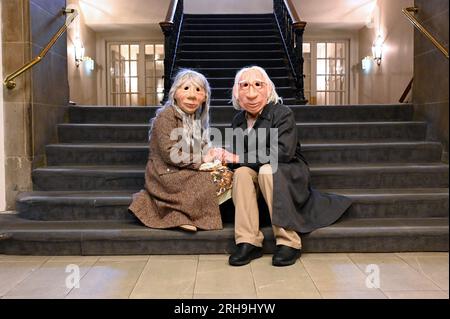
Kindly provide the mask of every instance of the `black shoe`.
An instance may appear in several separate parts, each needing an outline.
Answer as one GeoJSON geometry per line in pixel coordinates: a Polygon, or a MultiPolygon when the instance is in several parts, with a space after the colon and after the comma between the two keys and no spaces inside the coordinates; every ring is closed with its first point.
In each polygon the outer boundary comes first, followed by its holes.
{"type": "Polygon", "coordinates": [[[257,247],[253,245],[246,243],[240,243],[242,244],[238,244],[238,248],[237,249],[229,258],[229,264],[233,266],[243,266],[249,263],[254,259],[262,257],[263,253],[263,251],[261,247],[257,247]]]}
{"type": "Polygon", "coordinates": [[[275,266],[279,267],[288,266],[295,264],[297,260],[301,255],[301,251],[300,249],[296,249],[288,246],[282,245],[278,245],[275,253],[272,259],[272,265],[275,266]]]}

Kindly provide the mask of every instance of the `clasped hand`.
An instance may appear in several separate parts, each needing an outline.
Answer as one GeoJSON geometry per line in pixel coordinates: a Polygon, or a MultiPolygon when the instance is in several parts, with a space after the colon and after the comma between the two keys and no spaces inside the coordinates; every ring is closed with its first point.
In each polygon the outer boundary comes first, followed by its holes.
{"type": "Polygon", "coordinates": [[[228,163],[238,163],[239,161],[239,156],[235,154],[231,153],[224,149],[220,148],[211,148],[204,157],[203,160],[205,163],[209,162],[213,162],[217,160],[221,161],[223,164],[228,163]]]}

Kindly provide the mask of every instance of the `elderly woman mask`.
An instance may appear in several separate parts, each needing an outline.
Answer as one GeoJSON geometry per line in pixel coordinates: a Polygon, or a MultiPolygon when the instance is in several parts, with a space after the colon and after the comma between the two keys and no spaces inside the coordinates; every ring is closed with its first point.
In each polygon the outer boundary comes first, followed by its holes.
{"type": "Polygon", "coordinates": [[[205,89],[195,84],[193,81],[187,80],[176,90],[175,95],[175,99],[178,107],[180,107],[184,112],[188,114],[192,114],[196,112],[199,107],[206,101],[206,93],[205,89]]]}

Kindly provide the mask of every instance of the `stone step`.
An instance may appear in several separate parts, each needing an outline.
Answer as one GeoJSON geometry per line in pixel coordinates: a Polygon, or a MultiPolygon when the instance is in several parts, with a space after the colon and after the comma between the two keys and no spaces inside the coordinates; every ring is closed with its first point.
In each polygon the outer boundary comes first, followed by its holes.
{"type": "MultiPolygon", "coordinates": [[[[213,88],[232,88],[234,84],[234,77],[226,77],[222,78],[208,78],[208,81],[212,89],[213,88]]],[[[295,85],[294,80],[293,78],[286,76],[284,77],[272,77],[271,79],[274,83],[277,88],[280,87],[294,86],[295,85]]]]}
{"type": "Polygon", "coordinates": [[[273,15],[270,17],[191,17],[185,16],[184,21],[184,25],[193,25],[216,24],[227,24],[231,25],[238,24],[240,25],[245,24],[251,25],[252,24],[261,24],[274,23],[274,19],[273,15]]]}
{"type": "Polygon", "coordinates": [[[214,49],[210,51],[181,51],[176,58],[181,59],[226,59],[228,60],[233,59],[237,60],[252,59],[283,59],[286,53],[280,49],[278,50],[274,50],[270,48],[266,48],[264,51],[260,50],[256,51],[247,51],[238,48],[234,51],[221,51],[217,49],[214,49]]]}
{"type": "Polygon", "coordinates": [[[274,17],[273,13],[253,14],[244,14],[240,13],[238,14],[186,14],[185,13],[184,18],[188,20],[193,19],[197,21],[199,21],[205,19],[227,19],[231,20],[238,19],[242,19],[250,21],[264,19],[273,19],[274,17]]]}
{"type": "MultiPolygon", "coordinates": [[[[232,98],[232,88],[230,87],[224,87],[222,88],[212,88],[211,91],[211,95],[213,100],[216,99],[225,99],[229,102],[232,98]]],[[[288,99],[294,97],[295,97],[295,87],[293,86],[289,86],[287,87],[279,87],[277,88],[277,92],[280,97],[284,99],[288,99]]]]}
{"type": "Polygon", "coordinates": [[[257,65],[264,68],[269,67],[287,67],[287,62],[284,58],[262,59],[254,59],[250,57],[244,59],[206,59],[177,59],[176,63],[177,67],[189,68],[193,68],[197,69],[206,68],[216,67],[219,65],[225,68],[237,68],[235,69],[246,67],[252,65],[257,65]]]}
{"type": "Polygon", "coordinates": [[[217,43],[213,42],[203,43],[198,43],[188,42],[180,45],[180,49],[182,52],[187,51],[220,51],[224,52],[243,51],[256,51],[279,50],[284,50],[281,42],[265,43],[217,43]]]}
{"type": "MultiPolygon", "coordinates": [[[[311,166],[311,180],[312,186],[318,189],[386,189],[413,188],[448,188],[448,165],[439,163],[429,164],[374,164],[343,166],[336,165],[316,166],[311,166]]],[[[100,166],[52,166],[35,169],[33,175],[34,190],[55,191],[139,191],[144,185],[144,166],[100,166]]]]}
{"type": "MultiPolygon", "coordinates": [[[[341,123],[297,123],[297,129],[299,140],[303,142],[313,141],[346,140],[369,140],[398,141],[416,141],[425,140],[427,125],[425,122],[343,122],[341,123]]],[[[148,139],[150,124],[72,124],[57,124],[59,142],[64,143],[124,143],[128,142],[135,143],[146,143],[148,139]]],[[[224,138],[227,130],[231,124],[216,124],[212,123],[210,127],[219,129],[224,138]]]]}
{"type": "MultiPolygon", "coordinates": [[[[147,228],[135,222],[96,221],[86,222],[44,222],[21,219],[14,214],[0,215],[0,254],[29,255],[132,255],[221,254],[229,254],[235,250],[233,224],[225,224],[224,229],[216,231],[201,231],[194,234],[176,230],[158,230],[147,228]]],[[[387,219],[352,219],[339,221],[333,225],[302,236],[303,252],[385,252],[448,251],[448,218],[398,219],[389,218],[387,219]]],[[[273,253],[275,246],[272,229],[265,226],[262,230],[265,236],[264,249],[265,253],[273,253]]]]}
{"type": "Polygon", "coordinates": [[[276,36],[280,37],[280,31],[274,27],[270,29],[261,30],[257,29],[257,26],[253,26],[255,27],[247,30],[226,30],[215,28],[211,29],[195,30],[182,30],[180,37],[183,38],[187,36],[208,36],[206,37],[216,36],[221,37],[226,36],[230,37],[237,36],[251,36],[255,35],[262,36],[276,36]]]}
{"type": "MultiPolygon", "coordinates": [[[[222,96],[221,98],[217,98],[212,94],[211,106],[227,106],[232,107],[231,96],[229,93],[229,97],[222,96]]],[[[291,106],[300,104],[298,100],[294,97],[287,97],[280,94],[280,96],[283,100],[284,105],[286,105],[291,106]]]]}
{"type": "MultiPolygon", "coordinates": [[[[132,192],[84,192],[37,192],[21,193],[16,199],[16,209],[19,213],[19,217],[32,220],[53,221],[101,220],[136,220],[134,215],[128,212],[128,208],[131,202],[132,192]]],[[[384,189],[322,190],[320,191],[345,195],[353,200],[353,204],[347,212],[344,218],[409,218],[448,217],[449,211],[449,194],[448,189],[384,189]]],[[[234,207],[231,201],[226,205],[222,205],[221,209],[224,222],[234,222],[234,207]]]]}
{"type": "MultiPolygon", "coordinates": [[[[240,68],[234,67],[223,68],[207,67],[201,67],[203,68],[196,67],[191,68],[205,75],[207,78],[216,77],[235,77],[240,68]]],[[[269,77],[278,77],[282,76],[287,77],[292,76],[290,70],[285,66],[280,67],[269,67],[265,68],[266,72],[268,73],[269,77]]]]}
{"type": "MultiPolygon", "coordinates": [[[[314,144],[302,143],[302,153],[310,164],[334,164],[343,163],[347,164],[366,163],[405,163],[412,162],[421,163],[440,162],[443,144],[436,142],[367,142],[363,141],[343,142],[334,142],[330,141],[326,143],[320,143],[314,144]]],[[[104,165],[138,165],[147,163],[149,150],[147,144],[117,143],[94,143],[90,144],[55,144],[46,146],[47,164],[52,166],[61,165],[96,165],[100,163],[104,165]]]]}
{"type": "Polygon", "coordinates": [[[180,44],[185,45],[193,43],[217,44],[239,43],[244,45],[248,44],[249,45],[256,43],[278,43],[280,46],[282,43],[279,35],[258,35],[248,36],[185,36],[180,39],[180,44]]]}
{"type": "MultiPolygon", "coordinates": [[[[413,106],[410,104],[396,104],[392,105],[350,105],[328,106],[291,106],[297,122],[306,123],[329,122],[379,122],[412,121],[413,117],[413,106]]],[[[121,107],[99,106],[73,106],[69,108],[69,117],[71,123],[121,123],[126,124],[139,123],[144,124],[149,123],[149,120],[155,116],[155,112],[160,107],[121,107]]],[[[211,121],[218,123],[230,123],[237,111],[231,106],[215,106],[211,108],[211,121]]]]}
{"type": "Polygon", "coordinates": [[[182,31],[195,31],[214,30],[229,31],[227,30],[238,31],[256,30],[263,31],[269,30],[272,31],[277,30],[277,26],[274,21],[267,22],[261,23],[242,23],[237,21],[234,23],[221,23],[217,21],[211,21],[211,23],[196,24],[188,23],[184,23],[182,31]]]}

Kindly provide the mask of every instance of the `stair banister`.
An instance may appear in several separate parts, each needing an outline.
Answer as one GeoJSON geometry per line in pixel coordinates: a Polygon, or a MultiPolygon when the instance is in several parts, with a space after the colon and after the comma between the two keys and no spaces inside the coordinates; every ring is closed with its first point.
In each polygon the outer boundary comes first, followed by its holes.
{"type": "Polygon", "coordinates": [[[308,102],[304,95],[304,78],[303,65],[304,61],[303,56],[303,35],[307,22],[301,21],[295,8],[291,1],[292,0],[274,0],[274,14],[282,39],[285,50],[289,61],[288,60],[296,85],[296,98],[300,104],[305,104],[308,102]]]}
{"type": "Polygon", "coordinates": [[[168,100],[167,99],[171,84],[171,80],[174,69],[178,47],[180,32],[183,22],[183,13],[184,9],[183,0],[171,0],[165,21],[159,23],[165,37],[165,48],[164,71],[164,101],[168,100]]]}

